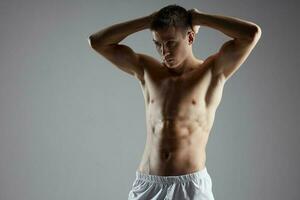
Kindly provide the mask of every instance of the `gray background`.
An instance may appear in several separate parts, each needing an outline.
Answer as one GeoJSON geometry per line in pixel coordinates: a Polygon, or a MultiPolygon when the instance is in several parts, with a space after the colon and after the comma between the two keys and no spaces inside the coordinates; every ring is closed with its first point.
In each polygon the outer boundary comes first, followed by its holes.
{"type": "MultiPolygon", "coordinates": [[[[92,1],[20,1],[6,0],[0,2],[0,21],[1,25],[0,56],[0,200],[37,200],[126,199],[135,177],[135,171],[140,161],[145,143],[146,133],[144,100],[141,89],[136,79],[118,69],[90,48],[87,39],[89,35],[109,25],[147,15],[169,4],[177,3],[189,9],[194,7],[203,12],[241,18],[258,24],[262,30],[261,39],[246,61],[225,85],[222,101],[217,111],[213,129],[207,147],[207,168],[212,178],[215,199],[250,200],[256,199],[271,200],[287,199],[292,200],[299,199],[300,174],[299,170],[300,136],[298,128],[299,122],[299,44],[299,18],[297,1],[273,1],[235,0],[219,1],[215,0],[203,1],[165,1],[92,1]]],[[[231,38],[216,30],[203,26],[199,31],[193,51],[197,57],[203,59],[219,50],[222,44],[231,38]]],[[[129,36],[121,42],[130,46],[137,52],[143,52],[159,58],[151,40],[152,36],[148,29],[129,36]]]]}

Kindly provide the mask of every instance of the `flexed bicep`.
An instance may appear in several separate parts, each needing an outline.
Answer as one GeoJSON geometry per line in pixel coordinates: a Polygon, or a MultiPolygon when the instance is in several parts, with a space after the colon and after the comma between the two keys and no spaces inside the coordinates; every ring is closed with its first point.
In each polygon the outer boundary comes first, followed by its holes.
{"type": "Polygon", "coordinates": [[[234,74],[249,55],[255,46],[258,41],[260,37],[259,34],[258,36],[252,39],[253,40],[236,39],[236,38],[228,41],[223,44],[219,51],[214,55],[215,59],[213,73],[215,76],[219,76],[220,74],[224,75],[225,79],[227,80],[234,74]]]}
{"type": "Polygon", "coordinates": [[[121,44],[112,44],[98,47],[91,44],[92,48],[112,63],[120,69],[125,72],[131,75],[136,77],[142,81],[143,77],[144,71],[140,61],[141,59],[139,58],[143,55],[135,52],[129,47],[125,45],[121,44]]]}

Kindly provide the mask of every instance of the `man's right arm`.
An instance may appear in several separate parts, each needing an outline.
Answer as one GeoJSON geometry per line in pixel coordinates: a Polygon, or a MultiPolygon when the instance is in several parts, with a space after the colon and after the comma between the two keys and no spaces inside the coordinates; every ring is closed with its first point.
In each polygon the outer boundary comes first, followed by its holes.
{"type": "Polygon", "coordinates": [[[111,62],[115,65],[120,69],[136,77],[140,80],[143,80],[144,72],[143,66],[141,64],[142,57],[147,55],[134,52],[131,48],[127,46],[122,44],[117,44],[129,35],[142,30],[149,28],[150,23],[154,13],[153,14],[135,19],[121,23],[115,24],[99,31],[89,36],[89,43],[92,48],[111,62]]]}

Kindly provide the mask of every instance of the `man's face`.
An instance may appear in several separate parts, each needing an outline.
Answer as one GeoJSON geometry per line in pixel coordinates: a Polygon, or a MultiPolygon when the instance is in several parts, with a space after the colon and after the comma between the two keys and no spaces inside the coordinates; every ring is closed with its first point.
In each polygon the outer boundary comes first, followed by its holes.
{"type": "Polygon", "coordinates": [[[153,41],[155,44],[157,50],[166,66],[170,68],[175,68],[185,59],[188,54],[189,48],[191,48],[188,41],[188,36],[187,34],[184,38],[181,31],[179,28],[171,27],[170,27],[160,30],[156,31],[152,31],[153,37],[153,41]]]}

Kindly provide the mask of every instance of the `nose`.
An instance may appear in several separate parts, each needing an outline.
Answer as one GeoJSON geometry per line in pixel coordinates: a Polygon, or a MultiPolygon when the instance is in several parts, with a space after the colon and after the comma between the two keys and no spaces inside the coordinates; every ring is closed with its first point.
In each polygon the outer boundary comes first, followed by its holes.
{"type": "Polygon", "coordinates": [[[169,53],[170,55],[169,49],[165,47],[164,46],[163,44],[161,48],[163,49],[161,51],[163,56],[166,57],[169,53]]]}

